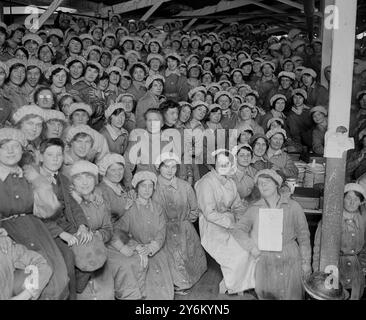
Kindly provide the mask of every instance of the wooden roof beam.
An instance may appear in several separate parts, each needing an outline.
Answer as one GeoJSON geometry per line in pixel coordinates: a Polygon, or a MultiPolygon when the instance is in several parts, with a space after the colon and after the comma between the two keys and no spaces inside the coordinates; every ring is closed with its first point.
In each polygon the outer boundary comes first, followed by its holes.
{"type": "MultiPolygon", "coordinates": [[[[292,7],[295,8],[300,9],[298,10],[304,11],[304,7],[303,4],[298,3],[290,0],[277,0],[277,1],[292,7]]],[[[322,13],[320,12],[314,12],[314,15],[316,15],[320,17],[322,17],[322,13]]]]}
{"type": "Polygon", "coordinates": [[[128,12],[152,6],[157,6],[154,11],[163,3],[172,1],[170,0],[129,0],[131,1],[124,2],[114,5],[105,7],[100,10],[100,14],[104,17],[108,16],[109,12],[111,12],[114,14],[119,14],[128,12]],[[156,5],[159,4],[158,6],[156,5]]]}

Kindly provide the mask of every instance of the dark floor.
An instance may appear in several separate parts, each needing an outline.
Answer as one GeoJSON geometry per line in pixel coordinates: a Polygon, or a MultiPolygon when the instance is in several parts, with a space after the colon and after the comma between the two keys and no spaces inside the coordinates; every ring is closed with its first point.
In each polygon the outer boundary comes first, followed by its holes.
{"type": "Polygon", "coordinates": [[[210,256],[206,254],[207,258],[208,269],[197,284],[193,286],[190,290],[188,295],[184,296],[176,295],[174,300],[252,300],[255,298],[251,295],[245,293],[243,296],[233,295],[219,294],[219,284],[222,279],[222,274],[219,265],[210,256]]]}

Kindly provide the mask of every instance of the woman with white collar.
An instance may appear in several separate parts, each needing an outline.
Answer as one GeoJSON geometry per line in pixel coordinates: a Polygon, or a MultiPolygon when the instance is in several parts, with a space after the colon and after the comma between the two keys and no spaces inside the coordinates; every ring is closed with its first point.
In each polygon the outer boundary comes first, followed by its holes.
{"type": "Polygon", "coordinates": [[[220,293],[236,294],[254,288],[254,272],[255,264],[254,259],[249,259],[249,251],[244,250],[234,238],[231,233],[240,217],[246,212],[239,195],[234,181],[230,177],[234,172],[234,157],[229,151],[222,149],[214,151],[215,163],[214,169],[201,178],[196,184],[195,187],[198,202],[198,206],[202,213],[199,217],[199,224],[201,239],[201,243],[204,248],[216,261],[220,266],[223,275],[223,279],[220,283],[219,288],[220,293]]]}
{"type": "Polygon", "coordinates": [[[59,203],[51,185],[41,177],[39,173],[32,167],[28,166],[22,168],[18,165],[23,155],[23,151],[27,144],[25,136],[20,130],[11,128],[2,128],[0,131],[0,181],[1,215],[0,220],[1,226],[5,229],[12,240],[27,247],[27,249],[36,251],[44,257],[53,270],[52,277],[45,288],[40,295],[40,299],[54,300],[63,299],[67,299],[68,293],[68,279],[66,266],[61,253],[48,230],[41,220],[43,218],[47,218],[53,215],[59,207],[59,203]]]}
{"type": "MultiPolygon", "coordinates": [[[[310,234],[305,215],[300,205],[286,195],[281,194],[279,190],[283,182],[282,177],[273,170],[267,169],[258,172],[254,178],[254,180],[259,190],[261,198],[248,208],[245,214],[241,216],[232,233],[234,238],[244,250],[249,250],[251,258],[256,259],[255,276],[255,291],[259,298],[263,300],[298,300],[304,298],[304,292],[302,282],[302,278],[311,274],[311,257],[310,234]],[[274,209],[282,212],[282,222],[278,222],[284,227],[278,236],[282,238],[280,247],[261,247],[261,237],[265,236],[260,233],[261,217],[261,209],[274,209]]],[[[276,212],[278,217],[281,212],[276,212]]]]}

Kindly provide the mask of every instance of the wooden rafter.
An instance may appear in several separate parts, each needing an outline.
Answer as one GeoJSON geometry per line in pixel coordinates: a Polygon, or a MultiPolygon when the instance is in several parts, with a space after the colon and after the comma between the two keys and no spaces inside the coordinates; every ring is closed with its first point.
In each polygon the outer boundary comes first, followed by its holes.
{"type": "Polygon", "coordinates": [[[170,0],[133,0],[125,2],[124,2],[111,6],[107,6],[101,9],[100,13],[103,17],[107,17],[110,11],[114,14],[119,14],[128,12],[141,9],[152,6],[154,6],[158,3],[163,4],[161,3],[172,1],[170,0]]]}
{"type": "MultiPolygon", "coordinates": [[[[289,0],[277,0],[277,1],[292,7],[295,8],[299,9],[300,10],[304,10],[304,8],[303,4],[300,4],[300,3],[289,0]]],[[[322,13],[318,12],[314,12],[314,16],[315,15],[322,17],[322,13]]]]}
{"type": "Polygon", "coordinates": [[[159,0],[161,1],[155,3],[143,16],[140,20],[145,21],[147,21],[152,15],[161,5],[164,1],[163,1],[159,0]]]}

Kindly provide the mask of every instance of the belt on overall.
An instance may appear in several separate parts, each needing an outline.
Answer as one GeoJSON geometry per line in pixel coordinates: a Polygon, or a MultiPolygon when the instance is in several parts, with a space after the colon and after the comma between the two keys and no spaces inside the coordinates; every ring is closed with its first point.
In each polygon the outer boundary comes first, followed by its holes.
{"type": "Polygon", "coordinates": [[[27,215],[28,214],[24,214],[25,213],[21,214],[18,214],[14,215],[1,219],[0,218],[0,222],[6,221],[9,220],[15,219],[19,217],[23,217],[27,215]]]}

